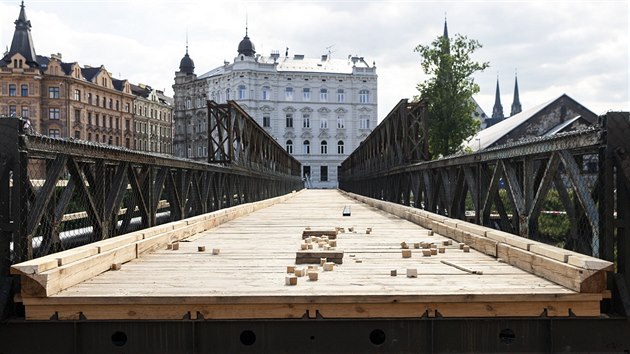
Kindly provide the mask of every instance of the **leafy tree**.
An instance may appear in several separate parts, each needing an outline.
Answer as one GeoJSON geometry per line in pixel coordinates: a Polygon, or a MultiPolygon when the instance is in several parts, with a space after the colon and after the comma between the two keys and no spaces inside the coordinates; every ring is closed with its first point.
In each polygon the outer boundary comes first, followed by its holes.
{"type": "Polygon", "coordinates": [[[475,109],[475,104],[471,97],[480,90],[472,77],[475,72],[483,70],[490,66],[488,62],[479,63],[471,59],[471,54],[476,50],[482,47],[478,41],[456,34],[453,40],[449,39],[447,35],[441,36],[436,39],[429,45],[418,45],[415,49],[423,59],[421,65],[425,74],[430,75],[429,79],[417,85],[420,95],[415,98],[427,101],[428,115],[428,135],[429,151],[432,158],[449,155],[460,151],[463,141],[477,132],[480,123],[472,115],[475,109]]]}

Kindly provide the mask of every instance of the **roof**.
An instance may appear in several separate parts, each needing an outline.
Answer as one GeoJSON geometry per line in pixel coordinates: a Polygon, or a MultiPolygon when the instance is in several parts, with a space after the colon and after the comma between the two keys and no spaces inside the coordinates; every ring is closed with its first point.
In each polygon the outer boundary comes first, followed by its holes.
{"type": "Polygon", "coordinates": [[[474,151],[482,150],[487,148],[496,142],[501,138],[531,118],[536,114],[549,105],[563,96],[567,96],[564,94],[559,97],[543,103],[510,117],[479,132],[475,135],[471,137],[465,145],[465,148],[468,148],[474,151]]]}
{"type": "MultiPolygon", "coordinates": [[[[277,63],[275,69],[279,72],[313,72],[337,74],[353,74],[353,67],[358,67],[371,68],[362,57],[348,57],[348,59],[336,59],[325,56],[321,58],[306,58],[302,55],[295,55],[292,57],[276,58],[275,61],[273,56],[257,56],[257,62],[263,64],[272,64],[277,63]]],[[[211,70],[199,76],[200,79],[222,75],[230,68],[230,66],[222,65],[211,70]]]]}
{"type": "Polygon", "coordinates": [[[578,116],[575,117],[567,120],[557,125],[544,134],[543,136],[547,137],[550,136],[554,135],[560,132],[571,125],[575,122],[581,119],[582,117],[578,115],[578,116]]]}
{"type": "Polygon", "coordinates": [[[0,63],[3,67],[12,60],[9,59],[19,52],[26,60],[26,64],[31,67],[38,67],[37,56],[35,52],[30,30],[31,28],[31,23],[26,17],[24,4],[22,3],[18,19],[15,22],[15,29],[10,49],[8,53],[4,57],[0,63]]]}
{"type": "Polygon", "coordinates": [[[100,69],[101,68],[89,67],[85,67],[80,69],[84,78],[88,81],[92,81],[97,74],[99,73],[100,69]]]}

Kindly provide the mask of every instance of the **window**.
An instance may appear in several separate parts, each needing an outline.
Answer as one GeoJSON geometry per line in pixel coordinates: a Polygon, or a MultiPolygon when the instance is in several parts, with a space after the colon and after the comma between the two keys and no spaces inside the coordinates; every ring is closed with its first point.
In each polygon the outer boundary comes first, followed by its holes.
{"type": "Polygon", "coordinates": [[[340,129],[344,129],[345,127],[345,121],[343,116],[338,116],[337,119],[337,128],[340,129]]]}
{"type": "Polygon", "coordinates": [[[88,104],[92,104],[92,95],[93,94],[89,93],[87,95],[88,104]]]}
{"type": "Polygon", "coordinates": [[[75,130],[74,133],[74,138],[76,139],[80,139],[81,137],[81,132],[77,130],[75,130]]]}
{"type": "Polygon", "coordinates": [[[285,100],[290,101],[294,100],[293,99],[293,89],[292,87],[289,87],[285,88],[285,100]]]}
{"type": "Polygon", "coordinates": [[[50,137],[55,138],[59,138],[61,137],[59,129],[49,129],[48,134],[50,137]]]}
{"type": "Polygon", "coordinates": [[[109,100],[109,109],[113,109],[113,100],[111,97],[109,100]]]}
{"type": "Polygon", "coordinates": [[[87,123],[88,125],[92,125],[92,113],[90,112],[88,112],[87,117],[87,123]]]}
{"type": "Polygon", "coordinates": [[[92,133],[88,133],[87,136],[87,140],[90,141],[92,140],[92,133]]]}
{"type": "Polygon", "coordinates": [[[113,117],[111,116],[109,116],[109,128],[113,128],[113,117]]]}
{"type": "Polygon", "coordinates": [[[101,96],[97,95],[95,97],[95,104],[97,107],[100,103],[100,97],[101,96]]]}
{"type": "Polygon", "coordinates": [[[303,88],[303,101],[310,101],[311,97],[310,94],[310,88],[303,88]]]}
{"type": "Polygon", "coordinates": [[[131,120],[127,119],[125,121],[125,128],[128,132],[130,129],[130,121],[131,120]]]}
{"type": "Polygon", "coordinates": [[[27,84],[22,84],[21,87],[21,96],[23,96],[25,97],[29,95],[29,91],[28,86],[27,84]]]}
{"type": "Polygon", "coordinates": [[[320,128],[323,129],[327,129],[328,127],[328,120],[326,116],[322,116],[320,122],[320,128]]]}
{"type": "Polygon", "coordinates": [[[292,154],[293,152],[293,144],[292,140],[287,140],[286,145],[286,149],[289,154],[292,154]]]}
{"type": "Polygon", "coordinates": [[[17,91],[16,84],[9,84],[9,96],[15,96],[17,95],[17,91]]]}
{"type": "Polygon", "coordinates": [[[60,109],[58,108],[49,108],[49,119],[53,119],[57,120],[60,119],[60,109]]]}
{"type": "Polygon", "coordinates": [[[14,105],[10,105],[9,108],[9,116],[14,117],[16,116],[17,112],[17,107],[14,105]]]}
{"type": "Polygon", "coordinates": [[[293,128],[293,115],[292,113],[288,113],[285,115],[286,119],[286,127],[289,128],[293,128]]]}
{"type": "Polygon", "coordinates": [[[327,166],[320,166],[320,180],[321,182],[325,182],[328,181],[328,170],[327,166]]]}
{"type": "Polygon", "coordinates": [[[320,101],[325,102],[328,100],[328,90],[324,88],[323,87],[320,91],[320,101]]]}
{"type": "Polygon", "coordinates": [[[342,89],[338,89],[337,92],[337,101],[339,102],[343,102],[345,101],[345,97],[344,90],[342,89]]]}
{"type": "Polygon", "coordinates": [[[337,153],[340,155],[344,154],[344,142],[342,141],[338,141],[337,146],[337,153]]]}
{"type": "Polygon", "coordinates": [[[81,111],[79,110],[74,110],[74,119],[75,123],[80,123],[81,113],[81,111]]]}
{"type": "Polygon", "coordinates": [[[362,103],[369,103],[369,91],[367,90],[360,90],[359,93],[359,102],[362,103]]]}
{"type": "Polygon", "coordinates": [[[59,98],[60,96],[60,94],[59,87],[49,87],[49,98],[59,98]]]}
{"type": "Polygon", "coordinates": [[[100,117],[98,113],[95,113],[95,125],[97,128],[100,124],[100,117]]]}
{"type": "Polygon", "coordinates": [[[228,89],[230,88],[226,89],[226,101],[230,100],[231,99],[230,96],[230,89],[228,89]]]}
{"type": "Polygon", "coordinates": [[[270,127],[270,115],[268,114],[263,114],[263,127],[270,127]]]}
{"type": "Polygon", "coordinates": [[[244,85],[240,85],[238,88],[238,98],[242,100],[246,98],[246,87],[244,85]]]}
{"type": "Polygon", "coordinates": [[[309,140],[305,140],[303,143],[303,153],[306,154],[310,154],[310,144],[309,140]]]}
{"type": "Polygon", "coordinates": [[[115,104],[115,108],[118,112],[120,106],[119,104],[119,100],[116,100],[115,104]]]}
{"type": "Polygon", "coordinates": [[[303,119],[303,128],[310,128],[310,114],[305,113],[305,114],[302,115],[303,119]]]}
{"type": "Polygon", "coordinates": [[[266,86],[263,86],[262,89],[262,100],[270,100],[271,98],[271,92],[270,87],[266,86]]]}
{"type": "Polygon", "coordinates": [[[130,138],[126,138],[125,141],[125,146],[126,148],[130,148],[130,138]]]}
{"type": "Polygon", "coordinates": [[[75,89],[74,92],[74,99],[78,101],[82,100],[81,99],[81,91],[77,89],[75,89]]]}
{"type": "Polygon", "coordinates": [[[29,111],[28,107],[24,106],[22,106],[21,111],[21,116],[24,118],[28,118],[29,116],[29,111]]]}
{"type": "Polygon", "coordinates": [[[321,142],[320,147],[320,153],[322,154],[326,154],[328,153],[327,144],[327,140],[326,142],[325,140],[321,142]]]}
{"type": "Polygon", "coordinates": [[[129,103],[125,103],[125,112],[129,113],[130,111],[130,105],[129,103]]]}
{"type": "Polygon", "coordinates": [[[360,129],[370,129],[370,125],[369,118],[368,116],[360,116],[360,129]]]}
{"type": "Polygon", "coordinates": [[[310,166],[304,165],[303,168],[303,177],[306,179],[310,179],[311,170],[310,166]]]}

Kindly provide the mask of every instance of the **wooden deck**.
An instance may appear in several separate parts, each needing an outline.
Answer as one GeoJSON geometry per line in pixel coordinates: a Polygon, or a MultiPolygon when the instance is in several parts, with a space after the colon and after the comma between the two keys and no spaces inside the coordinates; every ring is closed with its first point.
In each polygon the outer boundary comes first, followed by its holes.
{"type": "MultiPolygon", "coordinates": [[[[124,244],[75,260],[45,268],[32,262],[15,266],[13,271],[23,275],[24,290],[22,296],[28,319],[217,319],[290,318],[313,317],[334,318],[376,318],[437,316],[454,317],[537,316],[598,316],[605,287],[605,272],[610,263],[573,254],[583,267],[569,264],[567,254],[562,262],[540,252],[519,249],[503,239],[497,241],[485,233],[483,242],[467,242],[474,247],[468,253],[460,249],[459,241],[467,235],[462,231],[445,251],[429,257],[413,246],[417,243],[431,243],[441,246],[450,238],[394,215],[360,202],[336,190],[303,190],[275,204],[197,233],[191,231],[172,239],[178,230],[186,230],[193,223],[183,223],[186,227],[173,227],[166,242],[155,242],[142,253],[143,242],[155,239],[160,235],[138,234],[124,244]],[[306,276],[297,278],[297,285],[286,285],[287,267],[308,268],[306,264],[295,265],[296,255],[304,241],[301,233],[308,227],[313,230],[345,229],[337,237],[335,250],[343,252],[343,263],[328,272],[317,266],[318,280],[312,281],[306,276]],[[31,289],[40,288],[28,284],[42,280],[37,275],[49,274],[48,282],[58,282],[90,268],[95,263],[122,264],[121,269],[101,272],[59,285],[44,284],[45,294],[31,289]],[[585,281],[576,278],[577,285],[545,275],[552,267],[566,267],[552,272],[571,278],[571,271],[594,273],[598,283],[580,291],[585,281]],[[119,262],[114,258],[123,251],[96,261],[100,253],[127,249],[127,243],[134,246],[130,260],[119,262]],[[401,242],[407,243],[412,253],[410,258],[402,258],[401,242]],[[407,269],[417,269],[417,278],[406,277],[407,269]],[[166,249],[177,238],[179,250],[166,249]],[[351,216],[341,216],[345,206],[350,206],[351,216]],[[527,269],[540,264],[544,271],[527,269]],[[523,251],[531,265],[524,265],[523,251]],[[212,249],[221,249],[218,255],[213,255],[212,249]],[[84,266],[76,267],[75,262],[83,262],[84,266]],[[64,273],[63,266],[73,270],[64,273]]],[[[441,225],[449,226],[443,219],[441,225]]]]}

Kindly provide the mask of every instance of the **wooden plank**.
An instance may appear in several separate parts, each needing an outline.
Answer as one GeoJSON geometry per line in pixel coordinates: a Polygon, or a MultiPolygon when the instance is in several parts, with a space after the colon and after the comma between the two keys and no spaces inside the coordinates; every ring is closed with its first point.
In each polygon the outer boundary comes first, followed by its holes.
{"type": "Polygon", "coordinates": [[[583,269],[512,246],[499,243],[497,247],[497,257],[526,271],[545,278],[575,291],[579,292],[600,293],[606,289],[606,270],[596,271],[583,269]]]}
{"type": "Polygon", "coordinates": [[[328,236],[330,240],[331,239],[336,239],[338,233],[337,229],[316,229],[312,230],[303,230],[302,233],[302,239],[305,239],[309,237],[316,236],[328,236]]]}
{"type": "Polygon", "coordinates": [[[97,247],[98,253],[102,253],[116,248],[121,247],[134,242],[142,240],[144,236],[142,232],[135,232],[119,236],[118,236],[105,240],[94,243],[93,245],[97,247]]]}
{"type": "Polygon", "coordinates": [[[487,237],[496,241],[504,243],[524,250],[528,250],[531,244],[536,242],[519,236],[518,236],[505,232],[497,230],[493,230],[486,233],[486,237],[487,237]]]}
{"type": "Polygon", "coordinates": [[[329,261],[338,264],[342,264],[343,260],[344,252],[337,250],[305,250],[303,251],[301,250],[296,253],[295,263],[298,264],[314,263],[319,264],[321,259],[325,258],[329,261]]]}

